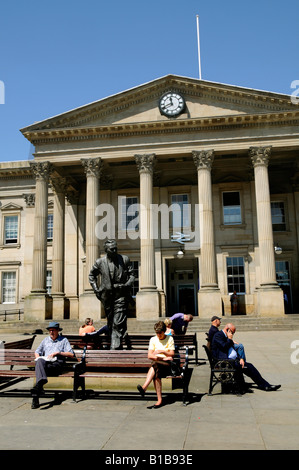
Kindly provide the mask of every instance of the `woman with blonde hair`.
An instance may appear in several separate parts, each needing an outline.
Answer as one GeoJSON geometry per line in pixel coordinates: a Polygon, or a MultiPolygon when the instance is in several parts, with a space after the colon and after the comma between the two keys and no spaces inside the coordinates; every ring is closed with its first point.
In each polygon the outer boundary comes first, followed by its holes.
{"type": "Polygon", "coordinates": [[[172,326],[172,322],[170,318],[166,318],[164,321],[164,322],[166,326],[165,336],[166,335],[173,335],[174,333],[171,327],[172,326]]]}

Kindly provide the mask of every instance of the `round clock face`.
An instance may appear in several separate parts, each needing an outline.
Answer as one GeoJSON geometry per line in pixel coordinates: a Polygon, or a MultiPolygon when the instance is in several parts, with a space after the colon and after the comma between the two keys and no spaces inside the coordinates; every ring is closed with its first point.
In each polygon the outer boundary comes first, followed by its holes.
{"type": "Polygon", "coordinates": [[[184,98],[180,95],[174,92],[169,92],[167,93],[161,97],[159,104],[160,109],[161,113],[169,117],[172,116],[177,116],[183,111],[185,107],[185,103],[184,98]]]}

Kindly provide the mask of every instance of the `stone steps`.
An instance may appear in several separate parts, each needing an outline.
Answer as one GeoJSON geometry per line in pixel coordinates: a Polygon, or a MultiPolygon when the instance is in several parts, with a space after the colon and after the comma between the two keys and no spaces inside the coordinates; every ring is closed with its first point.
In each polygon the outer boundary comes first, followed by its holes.
{"type": "MultiPolygon", "coordinates": [[[[286,330],[299,329],[299,314],[292,314],[274,318],[270,317],[226,316],[221,318],[223,327],[227,322],[233,322],[238,331],[271,330],[286,330]]],[[[49,325],[49,320],[41,322],[10,322],[8,321],[0,323],[0,339],[2,334],[33,334],[37,330],[42,330],[43,333],[47,333],[46,327],[49,325]]],[[[155,320],[143,321],[139,321],[130,317],[128,320],[128,329],[129,333],[134,333],[154,334],[154,328],[155,320]]],[[[188,327],[188,333],[201,332],[209,331],[210,323],[209,319],[195,317],[188,327]]],[[[83,321],[63,320],[60,323],[64,333],[73,334],[77,334],[83,321]]],[[[96,321],[95,327],[98,328],[106,323],[103,319],[99,325],[96,321]]]]}

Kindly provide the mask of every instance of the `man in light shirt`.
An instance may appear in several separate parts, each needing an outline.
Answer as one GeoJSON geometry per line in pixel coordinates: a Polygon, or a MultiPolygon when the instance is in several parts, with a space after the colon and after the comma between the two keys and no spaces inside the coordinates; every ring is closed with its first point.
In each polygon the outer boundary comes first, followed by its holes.
{"type": "Polygon", "coordinates": [[[58,322],[52,321],[47,328],[50,335],[43,340],[35,351],[36,365],[35,369],[36,379],[36,384],[31,391],[33,399],[32,402],[32,409],[39,408],[39,397],[43,392],[43,387],[48,381],[47,376],[56,376],[61,373],[66,358],[70,357],[74,357],[74,353],[69,341],[58,332],[62,330],[58,322]]]}

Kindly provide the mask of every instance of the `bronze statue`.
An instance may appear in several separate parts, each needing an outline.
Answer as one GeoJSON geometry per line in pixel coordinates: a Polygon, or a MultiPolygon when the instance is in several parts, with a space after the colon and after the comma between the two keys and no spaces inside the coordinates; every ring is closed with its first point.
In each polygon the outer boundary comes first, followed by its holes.
{"type": "Polygon", "coordinates": [[[96,260],[89,274],[89,281],[98,299],[102,302],[107,319],[107,324],[111,338],[111,349],[122,349],[122,339],[126,342],[128,338],[127,327],[127,312],[129,303],[135,304],[130,291],[135,279],[133,273],[133,268],[127,256],[118,254],[117,249],[117,241],[110,239],[104,243],[104,247],[106,254],[105,256],[96,260]],[[101,284],[98,288],[97,277],[101,274],[101,284]]]}

